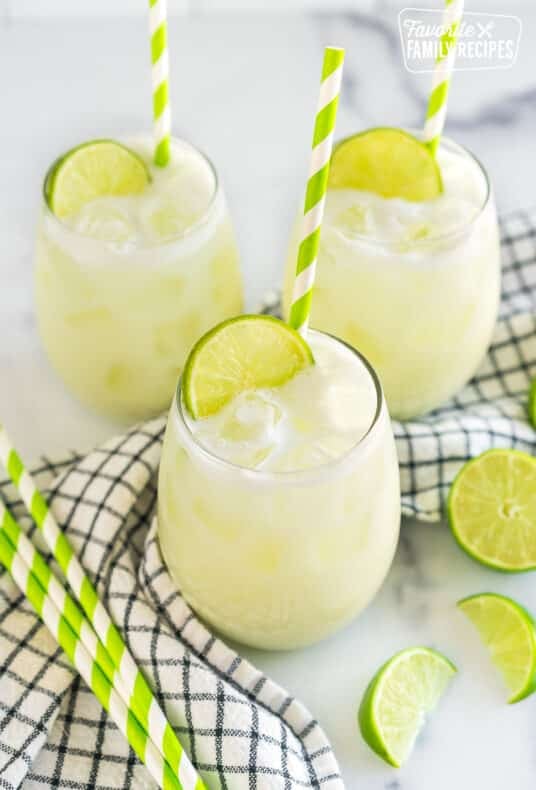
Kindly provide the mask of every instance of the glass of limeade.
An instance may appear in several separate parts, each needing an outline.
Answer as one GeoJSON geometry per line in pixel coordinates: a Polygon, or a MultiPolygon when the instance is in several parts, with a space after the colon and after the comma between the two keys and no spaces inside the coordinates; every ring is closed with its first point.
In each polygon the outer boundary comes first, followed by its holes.
{"type": "MultiPolygon", "coordinates": [[[[365,354],[380,376],[391,414],[400,420],[415,417],[439,406],[463,387],[475,372],[489,345],[497,317],[500,291],[500,258],[497,217],[489,179],[483,167],[471,153],[444,137],[437,154],[443,189],[434,199],[410,200],[352,188],[330,188],[327,195],[311,316],[311,326],[336,334],[365,354]]],[[[291,246],[284,286],[284,314],[289,312],[298,239],[296,235],[291,246]]],[[[336,148],[332,168],[336,165],[336,148]]]]}
{"type": "Polygon", "coordinates": [[[184,383],[180,383],[169,416],[160,469],[158,500],[159,541],[165,562],[186,600],[207,623],[229,638],[262,649],[290,649],[312,644],[347,624],[371,601],[388,572],[397,544],[400,520],[399,472],[392,429],[379,380],[365,358],[342,342],[321,332],[308,332],[315,363],[278,387],[247,390],[236,396],[217,414],[194,420],[185,406],[184,383]]]}
{"type": "Polygon", "coordinates": [[[155,416],[167,408],[188,351],[194,341],[212,325],[242,310],[242,289],[237,250],[225,199],[215,168],[206,157],[187,142],[172,139],[170,164],[163,168],[152,165],[153,144],[150,136],[138,136],[121,141],[145,163],[150,178],[140,193],[97,197],[82,205],[75,213],[60,218],[51,211],[49,196],[50,180],[57,164],[53,165],[45,180],[44,199],[38,232],[35,275],[38,326],[49,359],[68,387],[86,405],[99,412],[126,422],[155,416]]]}

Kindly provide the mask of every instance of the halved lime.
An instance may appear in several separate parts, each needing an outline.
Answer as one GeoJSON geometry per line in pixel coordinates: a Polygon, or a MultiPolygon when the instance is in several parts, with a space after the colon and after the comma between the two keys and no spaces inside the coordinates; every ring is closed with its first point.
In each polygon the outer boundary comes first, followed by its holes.
{"type": "Polygon", "coordinates": [[[190,353],[184,369],[182,388],[185,406],[194,418],[204,417],[217,412],[239,393],[248,390],[279,386],[292,378],[295,374],[314,363],[311,349],[299,333],[280,320],[269,316],[253,315],[244,315],[226,321],[215,327],[199,340],[190,353]]]}
{"type": "Polygon", "coordinates": [[[458,474],[451,488],[448,501],[448,515],[451,528],[456,539],[462,548],[479,562],[496,569],[512,572],[520,572],[536,568],[536,458],[520,451],[504,449],[488,450],[464,465],[458,474]]]}
{"type": "Polygon", "coordinates": [[[143,191],[150,181],[150,174],[144,161],[134,152],[125,146],[112,140],[95,140],[81,145],[69,151],[54,164],[46,180],[45,191],[49,206],[55,215],[61,218],[77,213],[83,205],[99,197],[137,194],[143,191]]]}
{"type": "Polygon", "coordinates": [[[528,406],[528,410],[529,420],[532,426],[536,429],[536,377],[532,382],[529,392],[528,406]]]}
{"type": "Polygon", "coordinates": [[[387,198],[402,198],[415,202],[433,199],[441,193],[443,188],[440,169],[434,156],[425,144],[407,132],[397,128],[383,127],[368,130],[346,139],[337,145],[332,156],[328,185],[333,189],[350,188],[372,192],[387,198]]]}
{"type": "Polygon", "coordinates": [[[435,709],[449,682],[457,670],[453,663],[436,650],[423,647],[412,647],[399,652],[383,665],[373,678],[366,691],[359,709],[358,718],[361,734],[368,745],[383,759],[395,767],[400,767],[409,757],[417,737],[425,722],[425,717],[435,709]]]}
{"type": "Polygon", "coordinates": [[[509,597],[491,593],[485,593],[468,597],[459,601],[457,605],[469,618],[477,628],[481,637],[491,654],[492,661],[500,671],[511,694],[509,702],[514,703],[532,694],[536,689],[536,629],[534,620],[526,609],[509,597]]]}

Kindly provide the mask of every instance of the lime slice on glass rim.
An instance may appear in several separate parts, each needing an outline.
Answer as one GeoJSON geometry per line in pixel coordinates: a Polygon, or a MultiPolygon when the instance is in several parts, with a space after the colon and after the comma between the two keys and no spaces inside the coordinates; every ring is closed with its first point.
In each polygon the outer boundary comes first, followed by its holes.
{"type": "Polygon", "coordinates": [[[348,138],[337,144],[332,156],[328,185],[332,189],[348,188],[372,192],[387,198],[401,198],[415,202],[433,199],[440,195],[443,189],[440,169],[434,156],[425,144],[404,130],[388,127],[381,127],[368,130],[348,138]]]}
{"type": "Polygon", "coordinates": [[[475,625],[484,643],[490,651],[493,664],[499,669],[507,686],[511,693],[508,703],[514,703],[527,697],[536,690],[536,629],[534,620],[527,610],[515,601],[505,596],[491,593],[486,593],[467,597],[459,601],[457,606],[475,625]]]}
{"type": "Polygon", "coordinates": [[[483,564],[496,569],[509,572],[519,572],[536,569],[536,458],[518,450],[494,449],[485,452],[464,465],[455,479],[448,498],[448,517],[453,534],[461,547],[472,557],[483,564]]]}
{"type": "Polygon", "coordinates": [[[125,146],[112,140],[96,140],[75,147],[58,159],[51,168],[45,182],[45,197],[52,212],[59,218],[64,218],[76,213],[87,203],[100,197],[138,194],[146,188],[151,179],[149,171],[141,157],[125,146]]]}
{"type": "Polygon", "coordinates": [[[182,379],[182,390],[185,407],[195,419],[216,413],[239,393],[247,390],[280,386],[300,371],[314,363],[311,349],[299,333],[279,319],[262,315],[243,315],[223,322],[212,329],[197,342],[186,361],[182,379]]]}
{"type": "Polygon", "coordinates": [[[457,671],[456,666],[440,653],[432,649],[423,647],[412,647],[397,653],[380,668],[366,690],[359,709],[358,720],[361,733],[367,744],[384,760],[395,767],[400,767],[409,757],[416,739],[424,724],[426,715],[435,709],[449,682],[457,671]]]}

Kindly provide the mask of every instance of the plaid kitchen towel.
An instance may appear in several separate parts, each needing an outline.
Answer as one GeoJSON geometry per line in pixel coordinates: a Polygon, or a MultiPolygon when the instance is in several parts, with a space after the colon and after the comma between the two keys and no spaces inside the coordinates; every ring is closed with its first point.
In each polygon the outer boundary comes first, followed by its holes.
{"type": "MultiPolygon", "coordinates": [[[[536,455],[536,432],[528,421],[527,400],[530,383],[536,376],[536,208],[528,211],[517,211],[500,219],[502,258],[502,295],[499,319],[489,351],[476,375],[457,396],[437,410],[421,418],[404,422],[393,421],[400,468],[403,515],[427,521],[439,521],[444,513],[444,502],[452,481],[464,462],[490,448],[499,447],[515,448],[536,455]]],[[[262,312],[280,315],[279,293],[269,294],[262,306],[262,312]]]]}
{"type": "MultiPolygon", "coordinates": [[[[157,420],[109,442],[86,457],[73,456],[57,464],[45,463],[37,470],[37,484],[46,491],[54,511],[115,622],[120,626],[140,667],[145,671],[180,739],[211,790],[293,790],[297,789],[344,790],[336,761],[325,734],[303,706],[207,631],[183,601],[162,563],[154,525],[155,479],[164,428],[164,420],[157,420]]],[[[128,789],[154,786],[146,771],[10,579],[6,572],[0,572],[0,788],[88,788],[128,789]]],[[[16,493],[7,482],[0,485],[0,494],[51,562],[50,556],[32,526],[16,493]]]]}

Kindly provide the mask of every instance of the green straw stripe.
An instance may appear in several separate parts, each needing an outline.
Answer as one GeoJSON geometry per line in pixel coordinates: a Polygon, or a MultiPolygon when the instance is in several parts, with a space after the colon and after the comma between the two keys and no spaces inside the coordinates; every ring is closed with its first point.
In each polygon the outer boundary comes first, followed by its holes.
{"type": "Polygon", "coordinates": [[[4,509],[2,521],[0,528],[8,537],[16,550],[18,543],[21,531],[7,509],[4,509]]]}
{"type": "Polygon", "coordinates": [[[54,555],[63,572],[67,575],[67,572],[69,564],[73,555],[73,550],[63,532],[59,532],[54,549],[54,555]]]}
{"type": "Polygon", "coordinates": [[[167,81],[161,83],[158,89],[154,92],[153,99],[153,111],[155,120],[159,118],[164,112],[168,104],[168,84],[167,81]]]}
{"type": "Polygon", "coordinates": [[[325,139],[334,130],[338,107],[339,97],[337,96],[322,109],[318,114],[316,119],[313,140],[313,146],[317,145],[325,139]]]}
{"type": "Polygon", "coordinates": [[[20,458],[14,449],[9,454],[7,464],[7,470],[8,474],[13,481],[17,486],[24,471],[24,466],[20,458]]]}
{"type": "Polygon", "coordinates": [[[118,670],[120,668],[122,660],[126,650],[126,646],[115,626],[112,624],[109,628],[107,633],[105,645],[118,670]]]}
{"type": "Polygon", "coordinates": [[[88,577],[84,575],[78,596],[80,603],[88,618],[93,622],[95,610],[99,602],[99,599],[88,577]]]}
{"type": "Polygon", "coordinates": [[[67,656],[68,656],[72,663],[75,663],[75,654],[77,646],[79,642],[79,635],[73,630],[64,617],[60,618],[58,633],[58,640],[67,656]]]}
{"type": "Polygon", "coordinates": [[[154,93],[153,96],[153,108],[154,118],[157,119],[162,115],[168,104],[168,83],[166,81],[161,83],[154,93]]]}
{"type": "Polygon", "coordinates": [[[116,669],[114,661],[111,658],[108,652],[100,640],[97,640],[95,660],[103,670],[109,680],[113,683],[116,669]]]}
{"type": "Polygon", "coordinates": [[[169,723],[166,723],[163,739],[163,747],[164,753],[172,769],[176,773],[178,773],[181,757],[183,751],[169,723]]]}
{"type": "Polygon", "coordinates": [[[334,72],[338,68],[342,66],[344,62],[344,49],[331,48],[326,48],[323,64],[321,78],[322,82],[334,72]]]}
{"type": "Polygon", "coordinates": [[[440,38],[440,53],[437,59],[439,62],[445,59],[449,55],[451,48],[455,45],[459,26],[459,20],[450,26],[440,38]]]}
{"type": "Polygon", "coordinates": [[[296,301],[292,304],[290,314],[290,325],[295,328],[300,328],[307,320],[310,312],[310,308],[312,297],[312,289],[310,289],[296,301]]]}
{"type": "Polygon", "coordinates": [[[142,728],[134,716],[131,710],[129,710],[127,720],[127,737],[129,742],[136,752],[144,754],[145,756],[145,751],[147,743],[147,735],[142,728]]]}
{"type": "MultiPolygon", "coordinates": [[[[63,614],[77,634],[80,634],[82,625],[85,620],[84,616],[77,605],[71,597],[67,594],[64,604],[63,614]]],[[[38,576],[39,580],[43,583],[43,581],[40,576],[38,576]]],[[[44,588],[48,590],[48,585],[44,588]]]]}
{"type": "Polygon", "coordinates": [[[0,562],[6,567],[8,571],[11,571],[12,564],[16,553],[14,549],[5,536],[0,530],[0,562]]]}
{"type": "Polygon", "coordinates": [[[314,261],[317,256],[320,238],[320,228],[317,228],[313,233],[306,237],[301,243],[299,247],[296,271],[296,275],[300,274],[303,271],[314,261]]]}
{"type": "Polygon", "coordinates": [[[41,614],[46,594],[42,587],[38,582],[36,578],[33,574],[29,574],[28,579],[26,594],[30,599],[39,614],[41,614]]]}
{"type": "Polygon", "coordinates": [[[449,87],[449,81],[444,81],[437,86],[432,92],[430,97],[426,115],[426,119],[433,117],[443,105],[447,98],[449,87]]]}
{"type": "Polygon", "coordinates": [[[307,186],[304,207],[304,213],[306,213],[318,203],[326,194],[329,174],[329,162],[323,168],[310,177],[307,186]]]}
{"type": "MultiPolygon", "coordinates": [[[[48,590],[49,583],[52,576],[52,572],[49,566],[44,561],[36,551],[33,557],[33,561],[31,566],[31,570],[36,576],[45,589],[48,590]]],[[[77,611],[81,618],[80,610],[76,607],[77,611]]],[[[11,540],[11,535],[6,531],[11,540]]],[[[73,619],[75,616],[74,611],[73,613],[73,619]]],[[[17,544],[13,545],[17,548],[17,544]]]]}
{"type": "Polygon", "coordinates": [[[167,45],[167,27],[166,22],[163,22],[157,30],[153,34],[151,40],[151,56],[153,65],[158,61],[166,49],[167,45]]]}
{"type": "Polygon", "coordinates": [[[139,718],[141,724],[146,727],[148,724],[149,716],[149,712],[152,702],[153,696],[140,673],[138,673],[136,679],[133,691],[133,697],[135,698],[137,707],[137,715],[139,718]]]}
{"type": "Polygon", "coordinates": [[[154,159],[155,164],[158,166],[165,166],[169,162],[171,149],[170,146],[170,137],[166,136],[165,138],[160,141],[156,148],[154,159]]]}
{"type": "Polygon", "coordinates": [[[442,136],[438,135],[436,137],[428,141],[427,141],[426,145],[433,155],[435,155],[439,146],[441,138],[441,137],[442,136]]]}
{"type": "MultiPolygon", "coordinates": [[[[112,691],[112,686],[105,676],[101,669],[95,661],[94,661],[91,672],[91,681],[90,686],[95,695],[104,709],[108,712],[110,708],[110,698],[112,691]]],[[[131,743],[130,745],[135,749],[134,745],[131,743]]],[[[139,758],[143,761],[143,757],[139,758]]]]}
{"type": "Polygon", "coordinates": [[[163,769],[162,786],[165,790],[171,790],[177,787],[178,782],[176,774],[173,771],[168,764],[164,763],[163,769]]]}
{"type": "Polygon", "coordinates": [[[30,507],[30,512],[37,525],[41,528],[43,525],[48,512],[49,508],[47,503],[39,491],[36,490],[33,495],[30,507]]]}

